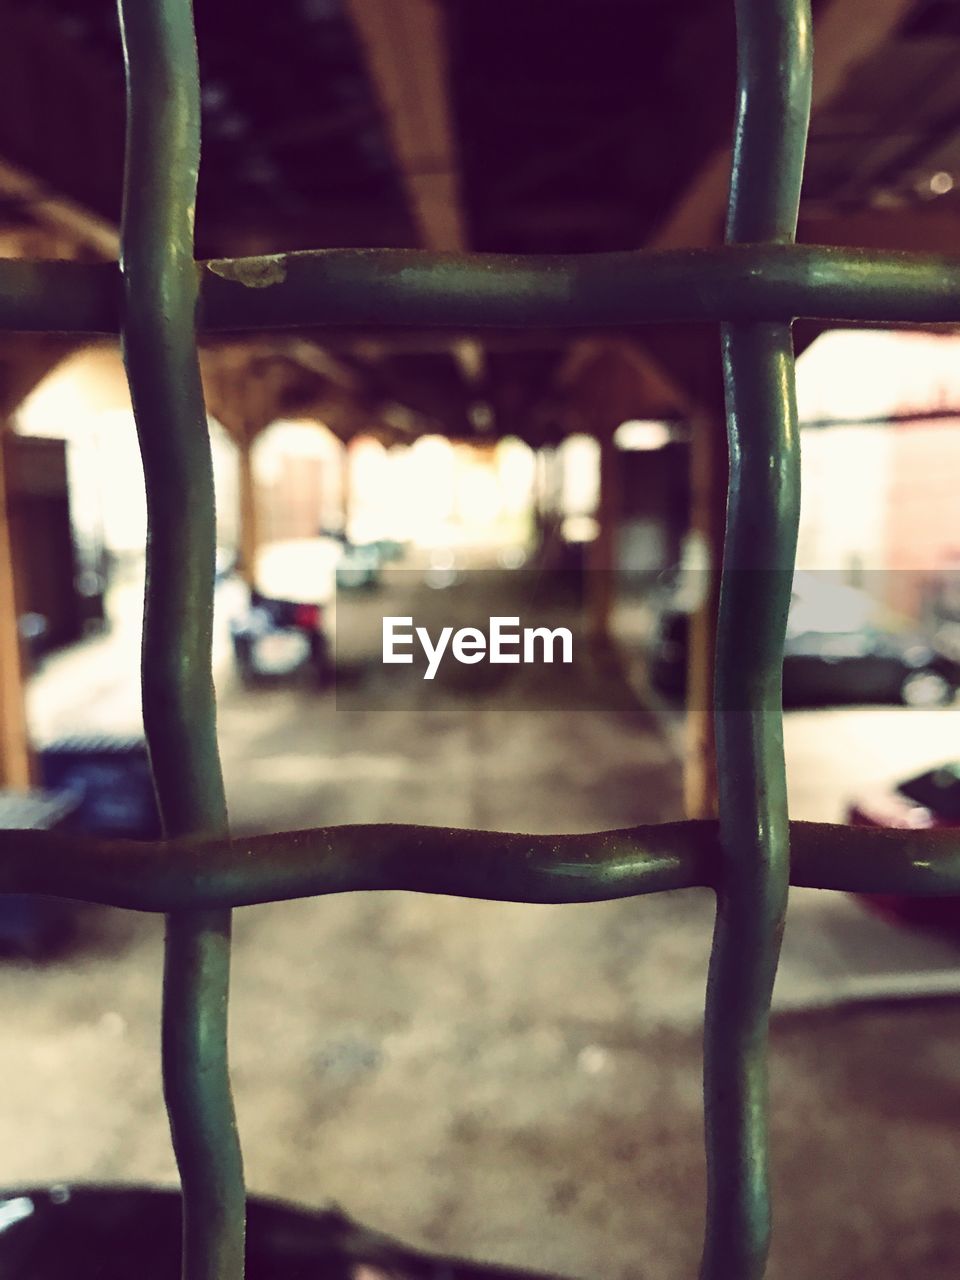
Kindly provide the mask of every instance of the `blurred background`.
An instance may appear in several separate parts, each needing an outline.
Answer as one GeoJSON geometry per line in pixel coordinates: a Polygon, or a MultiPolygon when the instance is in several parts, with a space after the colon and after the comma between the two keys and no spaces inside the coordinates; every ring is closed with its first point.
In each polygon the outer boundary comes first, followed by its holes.
{"type": "MultiPolygon", "coordinates": [[[[203,337],[201,355],[219,508],[214,663],[231,823],[238,834],[343,822],[398,821],[536,832],[585,831],[713,813],[717,780],[708,696],[726,470],[718,333],[708,325],[615,331],[448,333],[370,328],[203,337]],[[395,707],[375,639],[386,614],[458,627],[481,613],[572,628],[573,668],[454,669],[395,707]]],[[[704,1194],[700,1086],[701,1019],[713,900],[696,891],[609,904],[549,909],[374,893],[237,912],[232,1031],[237,1104],[251,1190],[346,1212],[421,1247],[572,1276],[675,1280],[696,1273],[704,1194]]],[[[708,246],[722,242],[734,84],[733,6],[726,0],[553,0],[277,0],[269,7],[195,0],[203,93],[203,155],[196,223],[199,258],[356,246],[546,254],[708,246]]],[[[803,321],[795,329],[804,498],[784,668],[786,752],[793,817],[905,828],[960,826],[960,335],[945,330],[839,329],[803,321]]],[[[777,1208],[771,1277],[952,1280],[960,1265],[960,902],[868,901],[802,890],[793,894],[772,1027],[773,1169],[777,1208]]],[[[145,506],[135,430],[117,343],[0,334],[0,822],[150,838],[158,831],[138,704],[145,506]]],[[[0,897],[0,1182],[11,1187],[77,1180],[175,1182],[158,1073],[162,922],[128,913],[0,897]]],[[[798,238],[803,242],[956,253],[960,237],[960,5],[951,0],[823,0],[814,6],[818,73],[798,238]]],[[[111,0],[0,0],[0,254],[102,261],[117,255],[124,112],[120,41],[111,0]]]]}

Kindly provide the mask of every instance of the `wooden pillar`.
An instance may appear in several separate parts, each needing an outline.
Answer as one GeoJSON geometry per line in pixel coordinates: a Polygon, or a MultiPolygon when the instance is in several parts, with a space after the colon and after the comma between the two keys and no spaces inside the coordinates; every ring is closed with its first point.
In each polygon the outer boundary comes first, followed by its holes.
{"type": "Polygon", "coordinates": [[[713,712],[713,675],[716,646],[716,624],[726,505],[728,466],[723,418],[704,414],[693,421],[690,457],[691,531],[703,552],[704,568],[694,570],[706,574],[700,595],[700,606],[691,619],[688,649],[686,720],[687,746],[684,763],[684,796],[686,815],[691,818],[713,818],[717,811],[717,779],[715,730],[713,712]]]}
{"type": "Polygon", "coordinates": [[[589,546],[586,602],[588,633],[592,643],[602,648],[612,643],[612,619],[616,596],[617,551],[621,501],[618,451],[614,443],[611,429],[601,433],[599,440],[599,494],[597,510],[597,536],[589,546]]]}
{"type": "Polygon", "coordinates": [[[239,507],[238,534],[239,572],[248,585],[252,586],[259,540],[258,511],[256,485],[253,466],[253,448],[256,437],[254,433],[244,432],[236,435],[238,467],[238,497],[239,507]]]}
{"type": "MultiPolygon", "coordinates": [[[[29,741],[24,694],[24,667],[18,620],[13,547],[10,532],[8,497],[9,492],[7,459],[4,448],[0,448],[0,787],[18,790],[28,789],[34,781],[34,763],[29,741]]],[[[6,335],[0,351],[0,446],[12,431],[11,422],[15,410],[30,393],[55,367],[78,347],[75,339],[56,336],[6,335]]]]}
{"type": "Polygon", "coordinates": [[[536,533],[538,544],[542,543],[545,535],[548,523],[547,517],[546,482],[546,459],[544,445],[535,447],[534,496],[534,512],[536,533]]]}
{"type": "Polygon", "coordinates": [[[9,522],[6,450],[0,447],[0,787],[21,790],[29,789],[32,781],[33,765],[28,736],[24,696],[24,677],[15,588],[15,575],[9,522]]]}
{"type": "Polygon", "coordinates": [[[353,497],[352,484],[352,464],[353,460],[350,440],[341,441],[342,445],[340,456],[340,499],[342,530],[345,536],[349,536],[353,497]]]}
{"type": "Polygon", "coordinates": [[[554,544],[557,537],[557,520],[560,500],[558,489],[558,451],[556,445],[540,445],[536,451],[535,490],[535,515],[538,543],[552,555],[556,549],[554,544]]]}

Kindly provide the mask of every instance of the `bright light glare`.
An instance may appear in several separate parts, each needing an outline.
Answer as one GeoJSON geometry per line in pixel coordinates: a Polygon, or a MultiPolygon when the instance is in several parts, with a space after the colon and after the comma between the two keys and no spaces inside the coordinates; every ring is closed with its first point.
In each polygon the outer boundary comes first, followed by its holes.
{"type": "Polygon", "coordinates": [[[947,172],[943,171],[939,171],[930,176],[929,183],[929,187],[932,193],[938,195],[943,195],[948,193],[954,188],[954,178],[947,172]]]}
{"type": "Polygon", "coordinates": [[[591,516],[583,515],[565,517],[562,523],[562,535],[564,540],[569,543],[582,543],[594,541],[597,537],[599,532],[599,525],[596,519],[591,516]]]}
{"type": "Polygon", "coordinates": [[[665,447],[674,437],[669,423],[657,421],[630,420],[621,424],[614,433],[614,443],[617,448],[626,451],[653,451],[665,447]]]}

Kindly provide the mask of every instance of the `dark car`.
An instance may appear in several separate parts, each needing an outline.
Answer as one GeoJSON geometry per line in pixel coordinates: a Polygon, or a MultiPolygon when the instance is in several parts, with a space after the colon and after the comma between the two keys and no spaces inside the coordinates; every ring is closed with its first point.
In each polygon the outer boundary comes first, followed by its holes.
{"type": "MultiPolygon", "coordinates": [[[[61,1184],[39,1188],[23,1187],[0,1193],[0,1275],[5,1280],[113,1280],[177,1280],[181,1275],[181,1203],[177,1190],[130,1186],[83,1186],[61,1184]]],[[[359,1276],[424,1280],[552,1280],[549,1276],[423,1253],[352,1221],[335,1208],[315,1210],[252,1195],[248,1198],[244,1272],[249,1280],[356,1280],[359,1276]]]]}
{"type": "MultiPolygon", "coordinates": [[[[960,761],[952,761],[927,770],[891,787],[877,789],[859,798],[848,807],[846,818],[850,824],[865,827],[906,830],[916,830],[960,827],[960,761]]],[[[912,923],[956,930],[960,927],[960,897],[905,897],[890,895],[858,895],[869,905],[883,914],[912,923]]]]}
{"type": "Polygon", "coordinates": [[[328,539],[340,549],[335,572],[337,589],[350,590],[376,587],[379,581],[381,569],[387,557],[385,551],[388,544],[379,542],[359,543],[352,542],[343,531],[322,529],[318,535],[319,539],[328,539]]]}
{"type": "Polygon", "coordinates": [[[326,630],[325,610],[321,605],[269,598],[251,590],[248,608],[242,616],[232,620],[230,626],[235,658],[238,672],[245,683],[254,684],[266,677],[287,675],[308,664],[321,684],[329,679],[332,668],[331,650],[326,630]]]}
{"type": "Polygon", "coordinates": [[[230,631],[238,671],[243,682],[254,685],[265,678],[289,675],[308,666],[319,683],[327,683],[333,670],[332,641],[335,612],[336,575],[342,553],[337,541],[322,537],[278,542],[264,547],[258,555],[255,587],[250,589],[247,606],[230,620],[230,631]]]}
{"type": "MultiPolygon", "coordinates": [[[[876,604],[862,592],[838,584],[810,583],[798,575],[788,620],[783,669],[783,702],[788,705],[848,702],[899,702],[919,708],[950,704],[960,686],[960,662],[935,648],[929,640],[909,629],[894,629],[875,620],[876,604]]],[[[656,687],[667,693],[682,695],[685,687],[689,614],[668,608],[660,617],[650,654],[650,677],[656,687]]]]}

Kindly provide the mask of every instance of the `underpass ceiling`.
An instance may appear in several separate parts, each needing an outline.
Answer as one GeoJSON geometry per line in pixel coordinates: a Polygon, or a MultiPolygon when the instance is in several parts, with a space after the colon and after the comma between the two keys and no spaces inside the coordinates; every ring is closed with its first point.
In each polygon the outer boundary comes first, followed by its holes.
{"type": "MultiPolygon", "coordinates": [[[[649,240],[730,136],[734,91],[734,26],[731,0],[527,0],[433,0],[442,6],[449,72],[445,98],[430,107],[451,114],[469,247],[475,250],[576,253],[640,247],[649,240]]],[[[269,7],[237,0],[195,0],[203,90],[203,157],[196,219],[199,256],[352,245],[416,246],[419,233],[377,84],[346,0],[274,0],[269,7]]],[[[960,5],[942,0],[883,0],[897,12],[893,35],[869,50],[814,118],[804,190],[802,235],[853,243],[866,218],[877,218],[873,240],[920,234],[936,211],[940,248],[960,204],[960,80],[952,73],[960,55],[960,5]]],[[[7,39],[0,50],[0,157],[109,222],[119,217],[123,115],[120,52],[114,0],[0,0],[7,39]]],[[[373,389],[457,431],[546,430],[560,370],[577,335],[505,336],[491,346],[479,377],[470,375],[441,334],[337,339],[373,389]]],[[[704,350],[692,332],[689,342],[650,338],[680,388],[697,383],[704,350]]],[[[28,225],[35,213],[22,195],[0,195],[0,228],[28,225]]],[[[850,40],[858,41],[874,7],[866,3],[850,40]]],[[[820,0],[818,16],[844,0],[820,0]]]]}

